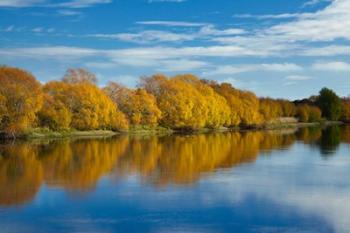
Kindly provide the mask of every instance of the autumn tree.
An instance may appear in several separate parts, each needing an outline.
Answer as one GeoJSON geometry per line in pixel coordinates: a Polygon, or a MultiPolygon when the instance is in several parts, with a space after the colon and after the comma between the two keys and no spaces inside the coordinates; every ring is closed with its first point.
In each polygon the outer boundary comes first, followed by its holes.
{"type": "Polygon", "coordinates": [[[195,129],[201,128],[206,125],[206,121],[205,117],[207,109],[202,95],[190,83],[182,81],[181,79],[169,79],[163,75],[156,75],[148,78],[145,77],[141,79],[141,84],[146,90],[148,92],[152,94],[156,97],[158,106],[162,113],[162,117],[160,120],[161,125],[167,127],[177,129],[182,129],[186,128],[195,129]]]}
{"type": "Polygon", "coordinates": [[[279,102],[276,100],[269,98],[261,98],[260,101],[260,111],[263,116],[264,120],[267,121],[283,116],[283,111],[281,106],[279,102]]]}
{"type": "Polygon", "coordinates": [[[64,82],[73,84],[78,83],[87,82],[95,84],[97,83],[97,78],[95,74],[93,73],[92,73],[86,69],[82,68],[69,68],[66,72],[62,80],[64,82]]]}
{"type": "Polygon", "coordinates": [[[225,98],[227,102],[230,109],[230,114],[229,121],[230,126],[246,125],[250,125],[259,124],[262,122],[262,117],[259,111],[259,101],[257,97],[253,93],[246,91],[242,91],[234,88],[231,84],[227,83],[218,84],[212,81],[208,82],[213,88],[216,92],[225,98]]]}
{"type": "MultiPolygon", "coordinates": [[[[128,126],[127,120],[123,113],[122,113],[108,96],[100,89],[96,86],[88,82],[73,83],[69,83],[53,81],[46,84],[44,88],[45,92],[53,98],[55,102],[61,102],[69,111],[71,118],[70,127],[81,130],[102,129],[126,129],[128,126]]],[[[61,114],[56,107],[53,105],[51,110],[44,110],[53,112],[52,116],[61,114]]],[[[54,121],[55,117],[51,117],[51,121],[54,121]]],[[[69,118],[68,114],[66,117],[69,118]]]]}
{"type": "Polygon", "coordinates": [[[302,104],[297,106],[296,115],[301,122],[319,122],[321,119],[321,115],[322,115],[321,111],[317,106],[313,106],[305,104],[302,104]]]}
{"type": "Polygon", "coordinates": [[[179,75],[172,78],[173,80],[183,82],[192,86],[198,93],[198,97],[201,102],[201,106],[203,106],[203,114],[201,117],[205,119],[205,126],[209,128],[217,128],[224,125],[229,125],[230,119],[230,111],[229,107],[225,98],[214,91],[213,88],[208,85],[204,80],[200,80],[194,75],[187,74],[185,75],[179,75]]]}
{"type": "Polygon", "coordinates": [[[282,116],[285,117],[293,117],[296,113],[296,108],[294,104],[294,103],[291,102],[287,100],[281,99],[278,100],[278,101],[280,105],[282,113],[282,116]]]}
{"type": "Polygon", "coordinates": [[[337,95],[333,90],[327,88],[323,88],[320,92],[318,97],[317,100],[317,104],[320,108],[322,112],[323,117],[327,118],[326,119],[335,121],[339,119],[341,115],[341,103],[340,99],[337,95]]]}
{"type": "Polygon", "coordinates": [[[145,125],[153,127],[157,125],[158,121],[161,116],[161,112],[157,105],[156,98],[145,90],[140,88],[133,90],[127,88],[121,85],[114,82],[110,82],[104,90],[111,99],[116,103],[119,108],[127,117],[129,121],[133,125],[145,125]]]}
{"type": "Polygon", "coordinates": [[[0,127],[0,131],[1,131],[8,135],[14,136],[21,133],[28,128],[33,126],[36,121],[36,114],[40,109],[42,105],[43,97],[40,84],[33,75],[23,70],[16,68],[2,66],[0,69],[0,120],[1,118],[0,127]]]}
{"type": "Polygon", "coordinates": [[[350,122],[350,99],[347,98],[342,100],[342,112],[341,117],[340,119],[344,122],[350,122]]]}
{"type": "Polygon", "coordinates": [[[309,122],[317,122],[321,121],[322,117],[322,113],[320,109],[316,106],[309,106],[309,122]]]}
{"type": "Polygon", "coordinates": [[[301,122],[308,122],[309,120],[308,105],[304,104],[297,106],[296,115],[296,116],[299,120],[301,122]]]}
{"type": "Polygon", "coordinates": [[[44,103],[42,109],[38,112],[38,116],[40,121],[40,125],[54,130],[67,129],[71,126],[70,125],[72,118],[72,113],[61,99],[54,95],[51,95],[45,91],[50,90],[46,85],[44,88],[45,95],[44,96],[44,103]]]}

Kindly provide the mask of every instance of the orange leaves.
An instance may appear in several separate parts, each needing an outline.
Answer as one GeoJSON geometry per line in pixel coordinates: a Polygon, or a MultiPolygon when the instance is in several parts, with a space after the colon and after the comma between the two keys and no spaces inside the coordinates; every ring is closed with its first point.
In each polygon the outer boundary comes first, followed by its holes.
{"type": "Polygon", "coordinates": [[[259,112],[259,101],[257,97],[253,93],[239,90],[231,86],[231,84],[225,83],[219,85],[219,84],[213,82],[212,81],[210,85],[214,88],[214,90],[225,98],[228,104],[230,111],[229,120],[228,126],[249,125],[259,124],[262,123],[262,118],[259,112]]]}
{"type": "Polygon", "coordinates": [[[321,120],[321,111],[318,107],[314,106],[311,106],[306,104],[302,104],[302,105],[297,106],[296,115],[299,119],[299,121],[304,122],[316,122],[321,120]]]}
{"type": "Polygon", "coordinates": [[[117,105],[122,112],[126,115],[129,121],[133,125],[141,125],[156,126],[161,115],[161,112],[158,107],[155,98],[152,94],[148,93],[143,89],[130,90],[116,83],[110,82],[106,88],[104,89],[107,94],[117,105]]]}
{"type": "MultiPolygon", "coordinates": [[[[71,118],[70,127],[81,130],[102,129],[125,129],[129,126],[124,115],[120,112],[110,98],[101,90],[96,86],[88,82],[84,82],[72,84],[60,82],[51,82],[45,85],[44,89],[47,94],[51,95],[55,102],[62,103],[69,111],[71,118]]],[[[46,111],[51,111],[51,121],[55,121],[55,117],[59,114],[65,115],[61,109],[54,105],[50,105],[46,111]]],[[[61,123],[55,125],[65,126],[62,121],[61,123]]],[[[69,113],[65,116],[68,122],[69,113]]],[[[63,121],[67,121],[62,118],[57,118],[63,121]]],[[[45,125],[49,127],[51,125],[45,125]]]]}
{"type": "Polygon", "coordinates": [[[38,112],[42,105],[43,98],[40,83],[29,73],[17,68],[2,66],[4,67],[0,67],[0,113],[1,119],[0,130],[10,135],[15,136],[16,134],[20,134],[26,129],[30,127],[35,123],[36,117],[36,113],[38,112]]]}
{"type": "Polygon", "coordinates": [[[341,120],[345,122],[350,122],[350,100],[348,99],[343,99],[342,102],[342,111],[341,120]]]}
{"type": "MultiPolygon", "coordinates": [[[[116,83],[110,82],[102,91],[96,84],[97,80],[95,75],[84,69],[68,69],[62,81],[54,81],[47,83],[42,87],[31,74],[19,69],[7,67],[0,67],[0,132],[14,136],[33,126],[38,122],[41,126],[56,130],[71,128],[82,130],[107,129],[112,130],[127,130],[129,125],[154,127],[158,125],[168,128],[186,130],[194,130],[206,127],[211,128],[245,126],[255,126],[272,122],[275,118],[296,116],[304,122],[321,120],[321,112],[319,108],[309,105],[302,105],[297,107],[290,101],[279,99],[263,98],[259,99],[254,93],[237,89],[230,84],[226,83],[219,84],[214,81],[201,80],[195,76],[190,74],[179,75],[169,78],[164,75],[159,74],[149,77],[141,77],[139,88],[130,89],[116,83]]],[[[350,101],[343,99],[342,120],[350,122],[350,101]]]]}

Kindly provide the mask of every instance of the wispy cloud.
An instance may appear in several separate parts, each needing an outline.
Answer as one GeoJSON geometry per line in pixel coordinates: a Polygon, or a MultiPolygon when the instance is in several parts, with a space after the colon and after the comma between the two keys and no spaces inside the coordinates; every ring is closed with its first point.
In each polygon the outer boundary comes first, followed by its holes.
{"type": "Polygon", "coordinates": [[[137,33],[129,33],[107,34],[96,34],[88,35],[89,37],[93,37],[107,39],[115,39],[123,41],[138,43],[162,42],[178,42],[182,41],[193,40],[194,36],[189,34],[175,33],[163,31],[159,31],[154,30],[150,31],[144,31],[137,33]]]}
{"type": "Polygon", "coordinates": [[[112,3],[112,0],[72,0],[70,1],[59,3],[49,5],[49,6],[54,7],[75,8],[83,8],[90,7],[94,5],[101,4],[107,4],[112,3]]]}
{"type": "Polygon", "coordinates": [[[302,81],[309,80],[313,79],[313,77],[301,75],[290,75],[285,78],[286,80],[295,81],[302,81]]]}
{"type": "Polygon", "coordinates": [[[269,71],[282,72],[299,71],[303,69],[301,66],[291,63],[274,63],[272,64],[251,64],[231,65],[217,66],[214,70],[209,72],[205,72],[204,75],[208,76],[219,75],[229,75],[247,72],[262,71],[269,71]]]}
{"type": "Polygon", "coordinates": [[[58,10],[57,13],[62,16],[78,16],[82,14],[81,12],[73,10],[65,9],[61,9],[63,10],[58,10]]]}
{"type": "Polygon", "coordinates": [[[51,33],[55,32],[55,28],[36,27],[32,28],[26,27],[19,27],[12,25],[9,26],[2,29],[0,29],[0,32],[13,33],[17,33],[24,32],[29,33],[27,32],[38,33],[51,33]]]}
{"type": "Polygon", "coordinates": [[[136,22],[136,24],[143,25],[163,26],[176,27],[200,27],[208,25],[207,23],[198,23],[194,22],[176,21],[138,21],[140,22],[136,22]]]}
{"type": "Polygon", "coordinates": [[[0,0],[0,7],[26,7],[33,6],[39,4],[45,3],[47,1],[45,0],[0,0]]]}
{"type": "Polygon", "coordinates": [[[180,32],[182,33],[162,30],[147,30],[134,33],[127,33],[105,34],[96,34],[86,35],[89,37],[93,37],[105,39],[114,39],[124,41],[144,44],[154,42],[178,42],[189,41],[197,39],[209,39],[214,36],[228,36],[245,34],[246,32],[245,30],[238,28],[230,28],[221,30],[216,28],[212,25],[208,25],[201,27],[198,31],[180,32]]]}
{"type": "Polygon", "coordinates": [[[302,15],[299,13],[284,13],[282,14],[271,14],[261,15],[243,14],[237,14],[232,17],[236,18],[245,18],[262,19],[287,19],[300,17],[302,15]]]}
{"type": "Polygon", "coordinates": [[[195,60],[181,59],[177,60],[169,60],[161,61],[161,65],[159,66],[158,71],[163,72],[175,72],[188,71],[195,70],[201,68],[203,68],[209,66],[209,63],[207,62],[195,60]]]}
{"type": "Polygon", "coordinates": [[[349,72],[350,70],[350,63],[348,63],[340,61],[332,61],[330,62],[317,62],[312,65],[312,68],[319,71],[340,72],[349,72]]]}
{"type": "Polygon", "coordinates": [[[188,1],[186,0],[148,0],[148,3],[165,2],[172,3],[180,3],[188,1]]]}
{"type": "Polygon", "coordinates": [[[0,0],[0,7],[15,7],[19,8],[22,7],[51,7],[72,8],[84,8],[99,4],[105,4],[112,3],[112,0],[67,0],[66,2],[56,3],[50,3],[50,1],[46,0],[0,0]]]}
{"type": "Polygon", "coordinates": [[[333,0],[310,0],[308,1],[302,5],[303,9],[305,7],[313,6],[321,3],[322,2],[330,2],[333,0]]]}

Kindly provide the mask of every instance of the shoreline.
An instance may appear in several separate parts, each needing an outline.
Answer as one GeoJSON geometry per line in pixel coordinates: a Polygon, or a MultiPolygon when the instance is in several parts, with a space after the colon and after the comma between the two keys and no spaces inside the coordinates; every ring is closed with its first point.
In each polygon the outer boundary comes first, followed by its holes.
{"type": "Polygon", "coordinates": [[[76,130],[52,131],[47,129],[41,128],[37,128],[29,131],[23,135],[19,137],[15,138],[6,138],[2,137],[1,140],[10,140],[15,139],[24,140],[47,139],[79,139],[84,138],[88,139],[95,138],[108,138],[119,135],[145,136],[152,135],[188,134],[214,133],[221,132],[232,132],[267,131],[272,130],[295,129],[307,127],[321,127],[335,125],[342,125],[347,123],[336,121],[328,121],[324,122],[320,122],[306,123],[301,122],[291,123],[284,123],[268,124],[260,126],[239,127],[229,128],[223,127],[215,129],[204,128],[196,130],[174,130],[160,127],[152,128],[136,128],[125,131],[97,130],[80,131],[76,130]]]}

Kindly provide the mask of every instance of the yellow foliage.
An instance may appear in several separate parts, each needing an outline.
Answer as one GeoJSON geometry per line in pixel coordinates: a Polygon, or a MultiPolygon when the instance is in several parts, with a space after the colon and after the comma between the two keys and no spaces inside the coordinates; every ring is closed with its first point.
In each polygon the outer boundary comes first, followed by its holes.
{"type": "Polygon", "coordinates": [[[132,125],[140,125],[157,126],[158,120],[161,116],[161,112],[157,105],[156,98],[151,94],[142,89],[131,90],[116,83],[110,82],[106,88],[104,89],[107,94],[117,105],[122,112],[128,117],[129,121],[132,125]]]}
{"type": "Polygon", "coordinates": [[[178,80],[186,83],[191,85],[198,93],[198,97],[202,103],[204,109],[202,114],[200,117],[206,119],[205,126],[211,128],[217,128],[224,125],[229,125],[230,121],[230,109],[225,98],[214,91],[212,87],[211,87],[204,81],[199,80],[197,77],[187,74],[189,75],[179,75],[172,78],[174,80],[178,80]]]}
{"type": "Polygon", "coordinates": [[[318,107],[314,106],[312,106],[305,104],[303,104],[298,106],[297,107],[296,115],[299,119],[299,121],[304,122],[316,122],[321,120],[321,111],[318,107]]]}
{"type": "Polygon", "coordinates": [[[50,82],[45,85],[44,90],[47,94],[52,96],[55,100],[55,102],[61,102],[67,107],[72,116],[71,119],[70,127],[81,130],[102,129],[125,129],[128,127],[128,123],[123,113],[120,112],[117,107],[105,93],[96,86],[88,82],[84,82],[73,84],[54,81],[55,82],[50,82]]]}
{"type": "Polygon", "coordinates": [[[4,132],[13,136],[22,132],[33,125],[36,120],[36,114],[40,109],[42,105],[43,99],[40,83],[29,73],[17,68],[2,66],[4,67],[0,67],[0,120],[1,118],[0,127],[0,131],[4,132]]]}
{"type": "Polygon", "coordinates": [[[143,80],[143,84],[146,90],[157,98],[158,106],[162,113],[162,117],[160,121],[161,125],[171,128],[191,128],[195,129],[203,127],[206,125],[206,109],[203,97],[190,83],[182,81],[181,79],[169,79],[165,76],[157,75],[143,80]]]}
{"type": "Polygon", "coordinates": [[[41,126],[48,127],[53,130],[66,129],[70,127],[71,120],[72,118],[72,114],[62,101],[46,93],[45,92],[44,99],[44,103],[42,109],[40,110],[38,114],[41,126]]]}
{"type": "Polygon", "coordinates": [[[214,89],[218,93],[223,96],[226,100],[230,109],[229,126],[248,125],[260,124],[262,121],[262,117],[259,112],[259,101],[257,97],[253,93],[239,90],[234,88],[231,84],[227,83],[218,84],[214,82],[210,82],[210,84],[214,89]]]}
{"type": "Polygon", "coordinates": [[[37,150],[34,145],[26,144],[13,144],[9,145],[2,145],[0,153],[0,205],[7,206],[18,205],[23,204],[33,199],[38,191],[43,181],[43,170],[42,165],[37,158],[37,150]]]}
{"type": "Polygon", "coordinates": [[[342,111],[341,120],[345,122],[350,122],[350,101],[349,99],[346,99],[342,100],[342,111]]]}
{"type": "Polygon", "coordinates": [[[282,115],[285,117],[291,117],[295,116],[296,112],[296,108],[294,104],[291,102],[287,100],[277,100],[279,103],[281,107],[282,111],[282,115]]]}
{"type": "Polygon", "coordinates": [[[282,117],[283,115],[283,111],[281,106],[279,102],[270,98],[263,98],[261,99],[260,100],[260,111],[265,121],[267,121],[271,120],[275,118],[282,117]]]}

